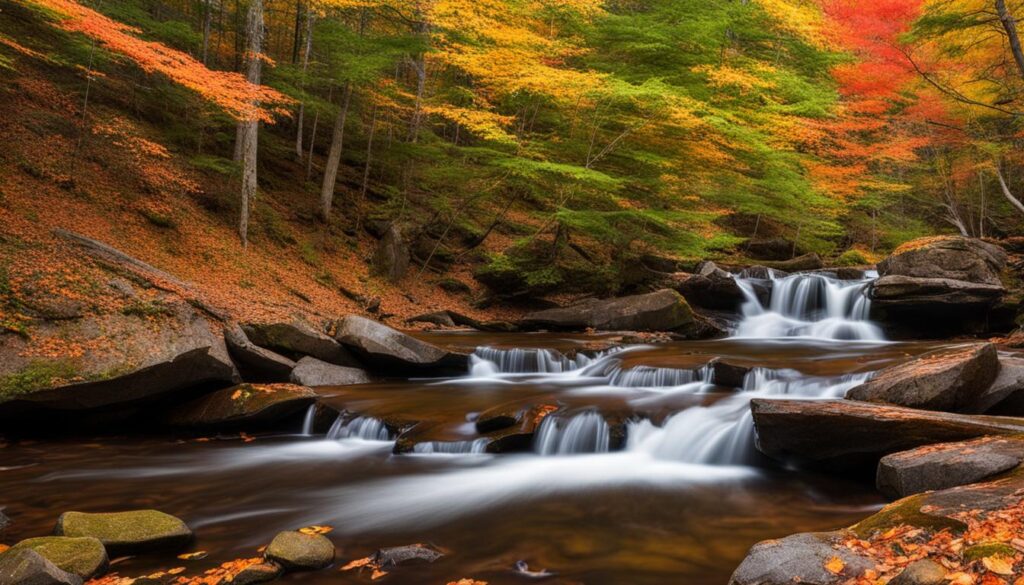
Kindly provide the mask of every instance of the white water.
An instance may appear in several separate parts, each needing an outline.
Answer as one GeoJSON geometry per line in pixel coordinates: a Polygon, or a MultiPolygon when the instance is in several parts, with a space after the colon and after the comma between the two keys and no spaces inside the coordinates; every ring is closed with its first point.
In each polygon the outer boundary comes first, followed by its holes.
{"type": "Polygon", "coordinates": [[[304,416],[301,434],[305,436],[312,436],[313,432],[317,408],[317,404],[311,404],[308,408],[304,416]]]}
{"type": "Polygon", "coordinates": [[[326,439],[335,441],[343,439],[352,438],[370,441],[391,441],[393,437],[383,421],[376,418],[359,416],[352,418],[347,418],[340,414],[326,434],[326,439]]]}
{"type": "Polygon", "coordinates": [[[603,416],[598,411],[587,411],[565,418],[556,413],[546,416],[537,430],[534,441],[534,450],[541,455],[563,455],[587,453],[601,453],[608,452],[610,444],[610,429],[603,416]]]}

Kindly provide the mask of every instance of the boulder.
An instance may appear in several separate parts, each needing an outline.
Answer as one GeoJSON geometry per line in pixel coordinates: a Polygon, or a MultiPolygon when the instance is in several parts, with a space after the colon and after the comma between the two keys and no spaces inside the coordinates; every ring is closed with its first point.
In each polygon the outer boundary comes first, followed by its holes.
{"type": "Polygon", "coordinates": [[[523,323],[527,328],[561,330],[582,330],[590,328],[609,331],[621,330],[634,331],[669,331],[684,330],[695,325],[695,317],[685,299],[673,290],[664,289],[653,293],[606,300],[592,300],[572,306],[541,311],[530,314],[523,319],[523,323]]]}
{"type": "Polygon", "coordinates": [[[315,358],[306,356],[299,361],[296,367],[292,372],[291,379],[293,383],[311,387],[322,386],[339,386],[369,383],[373,381],[363,369],[340,366],[321,361],[315,358]]]}
{"type": "Polygon", "coordinates": [[[89,537],[71,537],[52,536],[46,537],[31,538],[17,543],[11,550],[29,549],[35,551],[62,570],[87,580],[92,577],[104,573],[108,565],[108,557],[103,544],[95,538],[89,537]]]}
{"type": "Polygon", "coordinates": [[[969,439],[987,435],[1008,435],[1024,433],[1024,420],[1001,417],[956,414],[919,410],[901,407],[845,400],[809,400],[753,399],[751,405],[759,450],[777,460],[853,470],[868,466],[874,467],[881,457],[896,452],[931,444],[969,439]]]}
{"type": "Polygon", "coordinates": [[[824,267],[824,262],[818,254],[814,253],[810,253],[787,260],[771,262],[765,262],[765,266],[786,272],[801,272],[818,270],[824,267]]]}
{"type": "Polygon", "coordinates": [[[976,414],[987,413],[1006,416],[1024,416],[1024,357],[1001,356],[999,358],[999,373],[995,380],[964,412],[976,414]]]}
{"type": "Polygon", "coordinates": [[[279,564],[287,570],[297,571],[322,569],[333,563],[335,556],[335,548],[332,542],[324,536],[319,534],[307,534],[296,531],[286,531],[277,534],[265,551],[265,558],[279,564]]]}
{"type": "Polygon", "coordinates": [[[405,372],[448,374],[464,374],[468,369],[469,355],[451,352],[420,340],[375,321],[354,315],[350,315],[340,320],[336,327],[336,338],[338,342],[355,352],[366,364],[390,374],[405,372]]]}
{"type": "Polygon", "coordinates": [[[304,356],[309,356],[337,365],[355,367],[359,365],[357,360],[331,337],[302,323],[285,323],[251,324],[243,326],[244,332],[252,342],[259,346],[279,352],[291,358],[298,359],[304,356]]]}
{"type": "Polygon", "coordinates": [[[937,307],[954,307],[966,305],[975,306],[985,306],[994,304],[1006,291],[1001,284],[989,284],[938,278],[911,277],[900,275],[888,275],[879,278],[872,283],[869,294],[873,301],[878,302],[880,308],[891,310],[929,309],[937,307]]]}
{"type": "Polygon", "coordinates": [[[762,239],[752,239],[747,241],[742,247],[743,253],[750,258],[759,260],[780,261],[791,259],[794,255],[796,247],[793,242],[783,238],[764,238],[762,239]]]}
{"type": "Polygon", "coordinates": [[[98,539],[112,556],[128,555],[160,549],[177,550],[186,546],[193,540],[193,533],[183,521],[171,515],[155,510],[138,510],[133,511],[110,513],[87,513],[72,511],[63,513],[58,519],[54,534],[59,536],[78,537],[90,537],[98,539]]]}
{"type": "Polygon", "coordinates": [[[410,324],[415,323],[423,323],[435,325],[442,327],[455,327],[456,325],[454,321],[447,311],[437,311],[435,312],[418,315],[406,320],[406,323],[410,324]]]}
{"type": "Polygon", "coordinates": [[[259,583],[263,583],[275,580],[283,574],[283,567],[275,562],[271,561],[266,561],[249,565],[239,572],[229,581],[230,585],[253,585],[259,583]]]}
{"type": "Polygon", "coordinates": [[[168,422],[174,426],[207,428],[269,425],[281,421],[306,409],[317,401],[317,395],[309,387],[292,384],[242,384],[214,392],[172,410],[168,417],[168,422]]]}
{"type": "Polygon", "coordinates": [[[914,562],[909,565],[898,575],[889,582],[888,585],[945,585],[946,581],[946,569],[940,563],[927,559],[924,559],[914,562]]]}
{"type": "Polygon", "coordinates": [[[676,289],[690,304],[707,309],[737,311],[746,299],[744,293],[735,279],[727,272],[719,268],[712,262],[704,262],[699,267],[697,272],[678,285],[676,289]]]}
{"type": "Polygon", "coordinates": [[[1000,276],[1007,260],[1006,252],[998,246],[977,239],[951,236],[941,236],[917,239],[901,245],[888,257],[878,264],[879,276],[897,275],[909,277],[963,281],[978,284],[997,286],[1003,285],[1000,276]]]}
{"type": "Polygon", "coordinates": [[[0,583],[15,585],[82,585],[83,581],[81,577],[62,570],[34,550],[25,548],[17,550],[8,550],[0,555],[0,583]]]}
{"type": "Polygon", "coordinates": [[[424,544],[414,544],[403,546],[383,548],[378,550],[373,557],[374,565],[381,568],[401,566],[420,563],[432,563],[445,556],[443,552],[430,545],[424,544]]]}
{"type": "Polygon", "coordinates": [[[410,251],[400,227],[396,224],[392,223],[385,231],[375,250],[372,260],[372,266],[374,274],[381,276],[393,282],[397,282],[406,276],[410,263],[410,251]]]}
{"type": "Polygon", "coordinates": [[[790,585],[797,583],[808,585],[837,585],[874,568],[874,562],[841,545],[843,532],[827,533],[801,533],[777,540],[764,541],[755,545],[730,579],[729,585],[790,585]],[[834,559],[840,559],[842,566],[836,573],[826,567],[834,559]]]}
{"type": "Polygon", "coordinates": [[[984,437],[966,441],[926,446],[885,456],[880,460],[876,478],[876,485],[881,492],[890,497],[898,498],[924,492],[971,484],[1017,467],[1024,461],[1024,437],[984,437]]]}
{"type": "Polygon", "coordinates": [[[295,361],[253,343],[249,340],[242,328],[235,323],[229,323],[224,330],[224,336],[228,351],[246,381],[257,382],[289,382],[292,371],[296,365],[295,361]]]}
{"type": "Polygon", "coordinates": [[[996,379],[1001,368],[995,344],[987,343],[959,346],[930,352],[898,365],[885,368],[869,381],[850,390],[847,395],[849,399],[873,402],[879,402],[929,410],[957,411],[968,408],[977,401],[996,379]]]}
{"type": "Polygon", "coordinates": [[[745,377],[751,368],[730,363],[719,358],[715,358],[711,363],[713,377],[712,382],[717,385],[729,388],[743,388],[745,377]]]}

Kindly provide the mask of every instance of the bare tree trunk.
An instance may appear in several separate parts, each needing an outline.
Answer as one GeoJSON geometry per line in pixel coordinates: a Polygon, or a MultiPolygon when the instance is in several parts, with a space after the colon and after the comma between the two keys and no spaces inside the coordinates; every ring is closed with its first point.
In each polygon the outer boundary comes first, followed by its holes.
{"type": "MultiPolygon", "coordinates": [[[[312,33],[315,17],[315,13],[310,6],[307,12],[305,31],[305,44],[302,59],[302,88],[305,89],[305,77],[307,72],[312,45],[312,33]]],[[[297,120],[296,145],[296,154],[301,160],[303,150],[304,102],[300,102],[297,120]]]]}
{"type": "Polygon", "coordinates": [[[204,7],[203,26],[202,55],[202,62],[204,65],[208,65],[208,59],[213,9],[212,0],[204,0],[203,7],[204,7]]]}
{"type": "MultiPolygon", "coordinates": [[[[254,118],[239,123],[237,140],[241,144],[239,149],[242,166],[241,212],[239,227],[239,232],[243,246],[247,246],[250,202],[254,199],[257,189],[257,169],[258,119],[254,118]]],[[[248,11],[246,28],[247,38],[247,66],[246,77],[251,84],[260,84],[261,63],[261,54],[264,35],[263,0],[251,0],[248,11]]]]}
{"type": "Polygon", "coordinates": [[[356,230],[358,234],[362,221],[362,206],[365,200],[370,176],[373,148],[376,131],[378,115],[378,110],[376,104],[373,109],[371,124],[368,137],[366,154],[366,158],[360,194],[359,204],[356,211],[356,230]]]}
{"type": "Polygon", "coordinates": [[[996,0],[995,4],[998,16],[1007,35],[1010,48],[1020,73],[1024,78],[1024,51],[1022,51],[1021,43],[1014,17],[1010,14],[1005,2],[1005,0],[996,0]]]}
{"type": "Polygon", "coordinates": [[[1004,176],[1001,168],[1001,164],[996,163],[995,172],[1003,195],[1011,204],[1014,207],[1020,212],[1024,213],[1024,203],[1023,203],[1013,195],[1004,176]]]}
{"type": "Polygon", "coordinates": [[[340,109],[334,125],[332,140],[327,161],[325,166],[321,194],[321,201],[320,215],[325,222],[329,220],[333,199],[337,175],[343,148],[345,126],[352,92],[351,83],[346,82],[340,109]]]}

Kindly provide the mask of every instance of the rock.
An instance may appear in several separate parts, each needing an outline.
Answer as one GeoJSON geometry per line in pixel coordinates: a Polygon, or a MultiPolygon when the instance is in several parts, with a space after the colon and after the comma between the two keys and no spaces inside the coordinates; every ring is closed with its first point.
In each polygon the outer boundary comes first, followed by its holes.
{"type": "Polygon", "coordinates": [[[410,372],[444,374],[463,374],[468,370],[469,356],[465,354],[454,353],[422,341],[377,322],[358,316],[351,315],[339,321],[336,328],[336,340],[357,354],[364,362],[389,374],[400,372],[410,372]]]}
{"type": "Polygon", "coordinates": [[[567,307],[546,310],[527,315],[522,322],[529,328],[561,330],[581,330],[590,328],[609,331],[623,330],[634,331],[666,331],[683,330],[696,324],[694,315],[685,299],[673,290],[665,289],[652,293],[600,301],[595,300],[567,307]]]}
{"type": "Polygon", "coordinates": [[[242,374],[245,380],[257,382],[286,382],[290,380],[291,374],[296,365],[294,361],[255,344],[250,341],[241,327],[234,323],[225,326],[224,335],[228,351],[242,374]]]}
{"type": "Polygon", "coordinates": [[[761,260],[782,261],[790,259],[794,256],[795,251],[795,247],[794,243],[783,238],[768,238],[764,239],[753,239],[746,242],[741,248],[746,256],[753,259],[761,260]]]}
{"type": "Polygon", "coordinates": [[[48,537],[29,538],[18,543],[10,550],[30,549],[38,553],[62,570],[87,580],[92,577],[104,573],[108,565],[108,557],[103,544],[95,538],[89,537],[71,537],[52,536],[48,537]]]}
{"type": "Polygon", "coordinates": [[[999,356],[999,373],[995,380],[964,412],[975,414],[988,413],[1006,416],[1024,416],[1024,358],[1019,357],[999,356]]]}
{"type": "Polygon", "coordinates": [[[446,555],[432,546],[424,544],[414,544],[405,546],[393,547],[379,549],[373,556],[374,564],[380,567],[393,567],[421,563],[432,563],[446,555]]]}
{"type": "Polygon", "coordinates": [[[865,276],[865,270],[860,268],[848,267],[837,267],[835,270],[836,277],[840,280],[851,281],[862,280],[865,276]]]}
{"type": "Polygon", "coordinates": [[[424,323],[431,324],[443,327],[455,327],[456,325],[452,318],[447,311],[439,311],[415,316],[407,320],[406,323],[424,323]]]}
{"type": "Polygon", "coordinates": [[[1006,252],[997,246],[977,239],[951,236],[939,236],[914,240],[901,245],[888,257],[878,264],[878,270],[881,277],[895,275],[910,277],[964,281],[971,283],[996,286],[1002,286],[1000,275],[1006,264],[1007,258],[1006,252]]]}
{"type": "Polygon", "coordinates": [[[410,263],[410,251],[400,227],[396,224],[392,223],[385,231],[373,255],[372,264],[374,274],[384,277],[393,282],[397,282],[406,276],[410,263]]]}
{"type": "Polygon", "coordinates": [[[936,278],[911,277],[899,275],[887,275],[878,279],[872,284],[869,294],[873,300],[881,304],[881,308],[890,309],[932,308],[936,306],[983,305],[991,305],[1007,292],[1002,285],[975,283],[957,280],[936,278]]]}
{"type": "Polygon", "coordinates": [[[102,542],[109,555],[116,556],[127,555],[159,549],[175,550],[185,547],[192,541],[193,533],[183,521],[171,515],[155,510],[139,510],[133,511],[110,513],[87,513],[71,511],[63,513],[58,519],[54,534],[59,536],[78,537],[93,537],[102,542]]]}
{"type": "Polygon", "coordinates": [[[472,292],[472,288],[467,284],[459,280],[452,278],[444,278],[437,283],[440,288],[445,291],[454,294],[469,294],[472,292]]]}
{"type": "Polygon", "coordinates": [[[228,427],[268,425],[281,421],[306,409],[317,401],[317,394],[307,387],[293,384],[242,384],[209,394],[172,410],[168,417],[168,422],[174,426],[189,427],[228,427]]]}
{"type": "Polygon", "coordinates": [[[291,381],[296,384],[313,387],[320,386],[338,386],[371,383],[372,381],[368,374],[362,369],[334,365],[307,356],[299,361],[291,376],[291,381]]]}
{"type": "Polygon", "coordinates": [[[4,513],[5,508],[0,506],[0,536],[2,536],[7,527],[10,525],[10,520],[4,513]]]}
{"type": "Polygon", "coordinates": [[[874,567],[874,562],[842,546],[842,532],[828,533],[805,533],[793,535],[782,539],[764,541],[755,545],[730,579],[729,585],[790,585],[797,583],[808,585],[832,585],[842,583],[874,567]],[[844,567],[837,573],[830,572],[825,566],[834,558],[840,559],[844,567]]]}
{"type": "Polygon", "coordinates": [[[315,534],[306,534],[295,531],[287,531],[277,534],[266,550],[264,555],[267,559],[278,563],[287,570],[315,570],[324,568],[333,563],[335,556],[335,548],[332,542],[323,535],[315,534]]]}
{"type": "Polygon", "coordinates": [[[997,349],[993,343],[961,346],[930,352],[904,363],[885,368],[869,381],[850,390],[847,395],[849,399],[873,402],[880,402],[929,410],[955,411],[971,407],[996,379],[1000,368],[997,349]]]}
{"type": "Polygon", "coordinates": [[[787,272],[795,272],[812,271],[820,269],[824,267],[824,263],[819,255],[815,253],[810,253],[788,260],[773,262],[765,262],[765,266],[787,272]]]}
{"type": "Polygon", "coordinates": [[[732,364],[725,361],[719,358],[715,358],[711,363],[713,376],[712,380],[715,385],[731,388],[743,388],[745,376],[750,371],[749,367],[732,364]]]}
{"type": "Polygon", "coordinates": [[[250,340],[257,345],[282,353],[291,358],[298,359],[304,356],[309,356],[337,365],[355,367],[359,365],[357,360],[331,337],[302,323],[288,323],[252,324],[243,326],[243,330],[250,340]]]}
{"type": "Polygon", "coordinates": [[[230,585],[250,585],[272,581],[283,575],[283,568],[275,562],[270,561],[266,561],[248,566],[238,573],[229,581],[230,585]]]}
{"type": "Polygon", "coordinates": [[[927,491],[943,489],[974,483],[1017,467],[1024,461],[1024,438],[1014,437],[986,437],[967,441],[926,446],[885,456],[879,463],[876,481],[877,488],[887,496],[895,498],[903,497],[927,491]]]}
{"type": "Polygon", "coordinates": [[[909,565],[898,575],[887,584],[890,585],[944,585],[946,582],[946,569],[940,564],[934,561],[926,559],[913,562],[909,565]]]}
{"type": "Polygon", "coordinates": [[[875,465],[882,456],[925,445],[969,439],[987,435],[1008,435],[1024,433],[1024,420],[1000,417],[944,413],[846,400],[800,400],[754,399],[751,403],[759,450],[776,459],[829,467],[852,468],[875,465]]]}
{"type": "Polygon", "coordinates": [[[30,549],[21,549],[16,551],[12,549],[0,555],[0,583],[14,585],[82,585],[83,581],[81,577],[62,570],[35,551],[30,549]]]}
{"type": "Polygon", "coordinates": [[[699,267],[698,272],[678,285],[675,289],[685,297],[690,304],[709,309],[737,311],[746,299],[743,291],[735,280],[730,274],[719,268],[712,262],[705,262],[699,267]]]}

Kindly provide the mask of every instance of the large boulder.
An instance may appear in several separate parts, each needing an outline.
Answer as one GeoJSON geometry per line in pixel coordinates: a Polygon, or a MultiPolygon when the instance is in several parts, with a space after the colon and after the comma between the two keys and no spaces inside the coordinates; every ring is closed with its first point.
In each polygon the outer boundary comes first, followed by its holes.
{"type": "Polygon", "coordinates": [[[72,511],[63,513],[58,519],[54,533],[59,536],[78,537],[90,537],[98,539],[112,556],[128,555],[160,549],[177,550],[186,546],[193,540],[193,531],[181,520],[168,514],[155,510],[137,510],[133,511],[110,513],[87,513],[72,511]]]}
{"type": "Polygon", "coordinates": [[[357,354],[367,364],[386,374],[405,372],[448,374],[462,374],[468,370],[469,356],[449,351],[420,340],[375,321],[351,314],[337,322],[335,337],[337,341],[357,354]]]}
{"type": "Polygon", "coordinates": [[[873,402],[879,402],[929,410],[957,411],[968,408],[975,403],[997,378],[1000,368],[1000,363],[995,345],[988,343],[953,347],[926,353],[907,362],[884,369],[868,382],[850,390],[847,395],[849,399],[873,402]]]}
{"type": "Polygon", "coordinates": [[[896,275],[920,278],[957,280],[978,284],[1001,286],[1002,282],[1000,276],[1006,264],[1007,258],[1006,252],[998,246],[977,239],[951,236],[939,236],[919,239],[906,243],[899,247],[888,257],[878,264],[878,271],[880,276],[896,275]]]}
{"type": "Polygon", "coordinates": [[[339,386],[369,383],[373,381],[363,369],[340,366],[321,361],[307,356],[299,361],[291,374],[291,379],[293,383],[311,387],[324,386],[339,386]]]}
{"type": "Polygon", "coordinates": [[[582,330],[590,328],[608,331],[671,331],[684,330],[695,325],[696,319],[685,299],[673,290],[664,289],[653,293],[605,300],[592,300],[572,306],[545,310],[527,315],[522,322],[527,328],[561,330],[582,330]]]}
{"type": "Polygon", "coordinates": [[[844,535],[841,531],[829,533],[801,533],[781,539],[760,542],[752,548],[745,559],[732,575],[728,585],[791,585],[796,582],[805,585],[837,585],[874,567],[874,562],[841,545],[844,535]],[[832,566],[837,570],[830,570],[830,563],[836,563],[832,566]]]}
{"type": "Polygon", "coordinates": [[[926,446],[885,456],[880,460],[876,478],[876,485],[881,492],[894,499],[924,492],[971,484],[1017,467],[1024,461],[1024,437],[984,437],[967,441],[926,446]]]}
{"type": "Polygon", "coordinates": [[[174,426],[208,428],[218,427],[265,426],[280,422],[306,409],[317,401],[317,395],[309,387],[292,384],[242,384],[237,386],[217,391],[176,408],[168,415],[168,422],[174,426]]]}
{"type": "Polygon", "coordinates": [[[751,405],[756,432],[758,450],[777,460],[852,470],[874,466],[881,457],[896,452],[931,444],[969,439],[987,435],[1008,435],[1024,433],[1024,419],[956,414],[845,400],[809,400],[753,399],[751,405]]]}
{"type": "Polygon", "coordinates": [[[245,380],[255,382],[286,382],[290,380],[291,374],[296,365],[295,361],[255,344],[249,340],[243,329],[235,323],[229,323],[224,330],[224,336],[228,351],[239,369],[245,380]]]}
{"type": "Polygon", "coordinates": [[[281,565],[287,570],[297,571],[322,569],[328,566],[335,560],[335,547],[329,539],[320,534],[308,534],[296,531],[287,531],[278,533],[266,549],[265,558],[281,565]]]}
{"type": "Polygon", "coordinates": [[[83,581],[81,577],[67,572],[59,568],[36,551],[26,548],[16,550],[12,549],[0,554],[0,583],[15,585],[81,585],[83,581]]]}
{"type": "Polygon", "coordinates": [[[924,309],[937,307],[988,306],[997,301],[1006,291],[1002,285],[981,283],[939,278],[922,278],[899,275],[886,275],[873,282],[870,291],[870,296],[880,307],[890,311],[899,310],[924,309]]]}
{"type": "Polygon", "coordinates": [[[991,385],[969,406],[963,412],[978,414],[985,413],[1007,416],[1024,416],[1024,357],[1000,355],[999,360],[1000,367],[998,375],[991,385]]]}
{"type": "Polygon", "coordinates": [[[712,262],[704,262],[699,267],[697,272],[675,287],[691,305],[714,310],[727,310],[734,311],[739,309],[746,299],[745,295],[736,280],[727,272],[719,268],[712,262]]]}
{"type": "Polygon", "coordinates": [[[400,227],[396,224],[391,224],[385,231],[375,250],[372,260],[372,267],[374,273],[391,281],[396,282],[404,278],[408,271],[410,263],[410,251],[400,227]]]}
{"type": "Polygon", "coordinates": [[[249,324],[242,327],[250,341],[259,346],[273,350],[294,359],[299,359],[304,356],[310,356],[335,365],[355,367],[360,364],[348,351],[329,336],[301,322],[275,323],[249,324]]]}
{"type": "Polygon", "coordinates": [[[38,553],[62,570],[78,576],[84,579],[88,579],[105,571],[108,565],[108,559],[105,547],[98,539],[90,537],[72,537],[50,536],[46,537],[31,538],[18,543],[10,550],[31,549],[38,553]]]}

